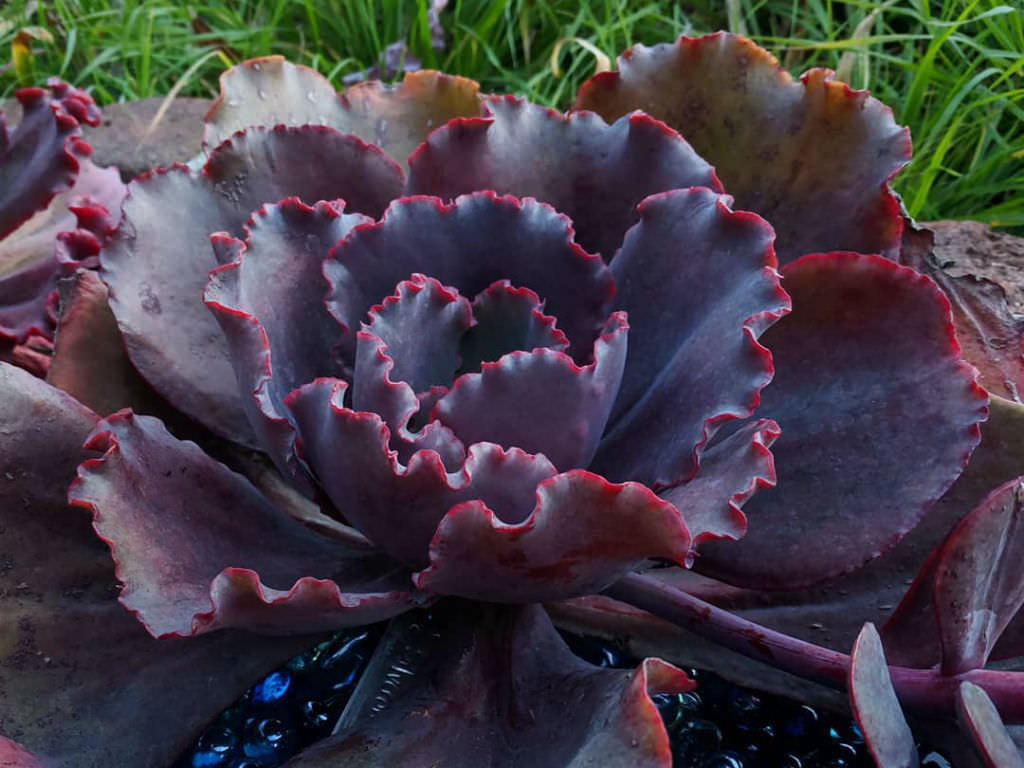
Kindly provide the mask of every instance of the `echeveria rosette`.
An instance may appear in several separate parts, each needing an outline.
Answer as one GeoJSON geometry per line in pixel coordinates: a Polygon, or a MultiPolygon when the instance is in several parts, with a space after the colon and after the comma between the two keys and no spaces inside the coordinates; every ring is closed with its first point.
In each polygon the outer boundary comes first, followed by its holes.
{"type": "Polygon", "coordinates": [[[0,358],[17,363],[39,375],[45,375],[55,319],[52,295],[61,265],[69,272],[79,265],[55,247],[55,237],[61,232],[81,227],[82,237],[92,230],[102,233],[106,228],[108,211],[117,211],[125,191],[116,169],[99,169],[89,159],[92,149],[81,137],[81,124],[98,125],[100,113],[89,95],[54,78],[43,88],[24,88],[16,93],[23,115],[15,131],[9,132],[0,112],[0,358]]]}
{"type": "MultiPolygon", "coordinates": [[[[610,124],[590,113],[563,115],[506,97],[481,98],[471,86],[430,72],[391,90],[375,85],[339,96],[312,72],[273,59],[250,62],[224,78],[224,100],[211,116],[209,158],[200,172],[175,167],[137,180],[114,243],[102,252],[103,276],[133,363],[173,403],[229,438],[261,445],[287,479],[321,504],[265,494],[150,418],[121,411],[93,425],[88,447],[104,453],[81,464],[70,499],[93,512],[94,528],[113,551],[124,604],[163,642],[204,642],[236,627],[284,635],[369,621],[446,597],[434,610],[451,613],[451,645],[439,654],[400,616],[367,674],[366,692],[387,684],[391,704],[367,718],[356,701],[336,737],[302,758],[309,765],[352,764],[369,738],[389,756],[472,761],[492,754],[513,766],[519,753],[553,768],[601,754],[661,768],[671,760],[649,693],[689,687],[678,670],[651,660],[635,673],[604,673],[571,660],[534,603],[603,590],[671,617],[681,599],[668,587],[666,603],[651,603],[651,576],[632,573],[651,556],[702,567],[738,581],[771,577],[780,588],[854,569],[896,542],[952,482],[975,444],[986,403],[951,336],[947,305],[929,281],[886,260],[852,253],[811,255],[787,267],[796,313],[779,284],[770,226],[754,214],[733,211],[713,169],[672,128],[633,112],[610,124]],[[563,699],[550,691],[584,690],[616,727],[594,731],[587,716],[553,732],[533,716],[563,699]],[[824,516],[823,539],[869,529],[827,559],[792,560],[792,539],[824,516]],[[777,480],[770,450],[779,433],[775,415],[795,422],[777,475],[786,487],[785,506],[755,491],[777,480]],[[393,689],[388,656],[396,647],[426,649],[429,660],[393,689]],[[426,712],[439,715],[414,734],[379,725],[426,712]],[[739,539],[762,560],[733,567],[724,538],[739,539]],[[412,146],[408,177],[388,140],[395,125],[412,146]],[[763,392],[774,370],[760,336],[777,339],[778,381],[763,392]],[[437,699],[469,700],[475,716],[459,719],[437,699]],[[432,122],[455,102],[466,107],[438,131],[432,122]],[[517,754],[493,754],[493,725],[517,754]],[[437,675],[455,668],[475,676],[439,683],[437,675]],[[896,493],[866,493],[880,475],[896,493]],[[299,125],[253,126],[251,121],[280,119],[299,125]],[[452,595],[515,606],[464,604],[452,595]]],[[[700,626],[730,644],[729,627],[757,646],[760,630],[693,598],[700,626]]],[[[103,291],[83,280],[68,324],[79,329],[102,326],[103,291]]],[[[822,653],[805,645],[772,661],[813,677],[822,653]]],[[[847,668],[836,655],[837,682],[845,686],[847,668]]],[[[83,750],[98,750],[95,738],[78,736],[83,750]]],[[[45,743],[32,725],[27,745],[45,743]]],[[[928,703],[925,683],[911,703],[928,703]]]]}

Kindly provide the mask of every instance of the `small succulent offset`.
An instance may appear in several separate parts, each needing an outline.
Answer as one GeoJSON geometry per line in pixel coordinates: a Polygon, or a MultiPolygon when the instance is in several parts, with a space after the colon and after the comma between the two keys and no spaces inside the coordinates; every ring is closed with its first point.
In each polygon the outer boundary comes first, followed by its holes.
{"type": "Polygon", "coordinates": [[[914,268],[925,258],[887,183],[909,159],[909,137],[883,105],[813,69],[796,83],[749,40],[721,34],[626,52],[617,72],[595,76],[566,115],[508,96],[482,96],[472,81],[431,72],[412,72],[396,87],[363,82],[339,96],[318,74],[271,56],[228,71],[205,127],[205,164],[161,169],[132,181],[118,227],[102,245],[67,239],[70,258],[99,252],[98,270],[80,269],[66,288],[48,384],[6,364],[1,367],[4,634],[0,731],[28,749],[8,743],[10,765],[170,766],[207,722],[258,676],[337,628],[396,617],[334,735],[291,760],[289,766],[671,766],[668,737],[650,696],[693,687],[683,671],[655,658],[628,672],[594,668],[569,653],[551,624],[618,636],[678,663],[694,662],[778,690],[803,677],[807,698],[844,688],[878,765],[915,765],[914,742],[900,708],[933,724],[959,717],[965,728],[941,732],[953,751],[972,747],[986,766],[1019,765],[1016,723],[1024,722],[1022,529],[1024,409],[1000,398],[990,400],[961,356],[946,294],[914,268]],[[448,623],[441,636],[425,636],[407,611],[432,604],[448,623]]]}
{"type": "Polygon", "coordinates": [[[23,114],[15,130],[10,133],[0,111],[0,360],[12,362],[43,376],[47,371],[57,308],[52,298],[58,273],[71,274],[83,263],[70,256],[69,241],[83,257],[91,243],[97,246],[84,266],[94,265],[99,241],[115,226],[107,211],[117,211],[126,192],[116,169],[102,169],[90,162],[91,148],[81,137],[81,124],[98,125],[99,111],[89,95],[54,78],[43,88],[25,88],[16,93],[23,114]]]}

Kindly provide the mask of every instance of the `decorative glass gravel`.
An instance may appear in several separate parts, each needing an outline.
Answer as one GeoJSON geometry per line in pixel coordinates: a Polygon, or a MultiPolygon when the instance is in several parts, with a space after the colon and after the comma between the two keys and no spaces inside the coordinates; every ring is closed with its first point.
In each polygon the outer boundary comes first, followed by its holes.
{"type": "MultiPolygon", "coordinates": [[[[737,686],[710,672],[690,669],[686,671],[697,683],[696,690],[680,694],[660,694],[654,698],[670,735],[675,768],[872,768],[873,764],[857,725],[850,719],[786,699],[737,686]]],[[[353,691],[387,624],[383,623],[344,632],[294,658],[256,684],[214,722],[174,768],[278,768],[302,749],[329,735],[353,691]]],[[[592,637],[562,633],[573,652],[594,665],[610,668],[630,668],[638,662],[611,642],[592,637]]],[[[931,747],[919,745],[921,768],[953,768],[947,758],[931,747]]]]}

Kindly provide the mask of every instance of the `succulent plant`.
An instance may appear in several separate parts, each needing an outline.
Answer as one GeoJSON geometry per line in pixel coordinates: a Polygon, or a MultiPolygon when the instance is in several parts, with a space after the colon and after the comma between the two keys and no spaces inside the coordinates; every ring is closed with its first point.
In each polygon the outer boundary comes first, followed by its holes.
{"type": "MultiPolygon", "coordinates": [[[[904,261],[904,222],[887,182],[909,158],[909,137],[883,105],[814,69],[796,83],[749,40],[722,34],[624,53],[618,71],[585,84],[574,111],[563,115],[510,96],[483,96],[465,79],[417,71],[393,88],[365,82],[340,95],[316,73],[271,56],[228,71],[207,121],[203,167],[172,166],[135,179],[96,270],[80,269],[66,290],[49,385],[9,366],[0,367],[0,419],[10,437],[0,448],[9,624],[0,731],[58,765],[169,765],[245,684],[332,630],[396,616],[335,734],[292,760],[292,766],[425,765],[670,766],[672,756],[652,696],[693,687],[680,669],[653,657],[631,672],[595,668],[571,655],[550,623],[621,635],[679,664],[694,661],[780,690],[779,670],[803,677],[809,697],[846,689],[873,755],[883,768],[916,761],[899,706],[937,722],[960,715],[983,760],[997,766],[1024,714],[1024,685],[1012,659],[1022,655],[1020,549],[1020,407],[996,397],[983,434],[990,400],[961,356],[946,294],[904,261]],[[443,628],[425,630],[407,611],[431,605],[443,628]],[[885,619],[906,583],[911,587],[879,637],[865,623],[885,619]]],[[[75,241],[72,256],[98,249],[75,241]]]]}
{"type": "Polygon", "coordinates": [[[22,114],[16,129],[10,134],[0,111],[0,359],[20,365],[39,375],[45,375],[51,351],[56,309],[53,295],[59,271],[70,275],[81,264],[70,257],[64,244],[69,239],[78,240],[83,254],[88,242],[103,237],[117,220],[109,220],[108,211],[117,211],[126,191],[115,168],[101,169],[91,162],[92,149],[81,137],[81,124],[98,125],[99,112],[90,95],[54,78],[43,88],[24,88],[16,93],[22,114]],[[63,232],[60,244],[54,241],[63,232]]]}

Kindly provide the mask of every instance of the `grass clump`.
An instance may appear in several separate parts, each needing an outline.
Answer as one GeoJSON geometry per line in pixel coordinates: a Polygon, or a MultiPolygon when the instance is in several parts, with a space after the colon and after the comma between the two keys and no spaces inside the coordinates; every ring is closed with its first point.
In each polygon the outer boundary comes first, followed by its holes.
{"type": "Polygon", "coordinates": [[[478,79],[486,90],[511,91],[562,110],[570,105],[580,83],[625,48],[637,42],[652,43],[723,28],[746,34],[775,53],[794,75],[812,66],[832,67],[855,88],[869,87],[913,132],[916,159],[895,181],[912,215],[921,219],[970,218],[1018,230],[1024,223],[1024,80],[1024,22],[1020,8],[993,0],[890,0],[880,3],[851,0],[698,0],[682,4],[673,0],[452,0],[439,16],[444,30],[444,48],[437,48],[431,0],[229,0],[183,4],[168,0],[12,0],[0,13],[0,47],[32,51],[17,68],[10,64],[0,73],[0,91],[9,96],[21,77],[39,80],[54,74],[91,90],[100,104],[176,93],[206,97],[216,92],[217,74],[238,60],[274,52],[319,70],[341,87],[344,76],[380,63],[388,45],[401,40],[422,65],[478,79]]]}

